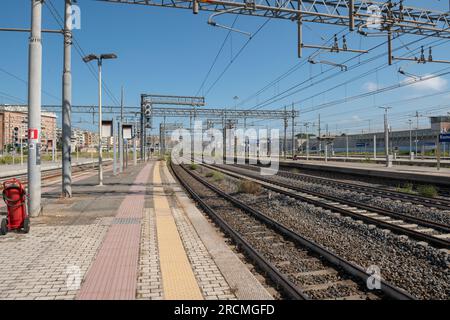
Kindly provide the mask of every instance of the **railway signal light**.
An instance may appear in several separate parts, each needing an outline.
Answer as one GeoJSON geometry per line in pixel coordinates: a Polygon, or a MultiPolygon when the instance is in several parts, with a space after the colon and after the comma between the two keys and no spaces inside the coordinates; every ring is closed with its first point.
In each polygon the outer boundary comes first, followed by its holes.
{"type": "Polygon", "coordinates": [[[151,104],[145,104],[144,107],[145,126],[145,128],[151,128],[151,104]]]}
{"type": "Polygon", "coordinates": [[[144,110],[144,114],[146,118],[149,118],[151,115],[151,109],[149,104],[146,104],[144,110]]]}
{"type": "Polygon", "coordinates": [[[13,130],[13,134],[14,146],[17,147],[19,146],[19,129],[18,127],[14,127],[13,130]]]}

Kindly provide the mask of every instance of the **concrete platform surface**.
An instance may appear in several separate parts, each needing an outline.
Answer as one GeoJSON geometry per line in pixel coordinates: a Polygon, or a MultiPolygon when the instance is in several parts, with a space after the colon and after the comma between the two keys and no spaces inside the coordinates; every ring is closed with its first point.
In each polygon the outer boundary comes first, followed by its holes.
{"type": "Polygon", "coordinates": [[[74,176],[73,199],[60,199],[60,178],[50,182],[43,190],[44,211],[40,217],[32,219],[30,234],[12,232],[0,237],[0,259],[2,267],[0,274],[0,299],[210,299],[271,299],[271,296],[225,242],[221,236],[194,205],[171,175],[164,162],[151,161],[130,167],[123,173],[113,176],[110,168],[104,172],[105,186],[97,187],[97,171],[87,170],[74,176]]]}
{"type": "Polygon", "coordinates": [[[346,162],[325,161],[303,160],[280,160],[280,165],[286,165],[300,168],[311,169],[317,169],[337,172],[354,174],[378,177],[382,177],[396,179],[405,179],[422,183],[432,183],[450,186],[450,168],[442,168],[438,171],[437,168],[418,166],[396,165],[389,168],[382,164],[346,162]]]}

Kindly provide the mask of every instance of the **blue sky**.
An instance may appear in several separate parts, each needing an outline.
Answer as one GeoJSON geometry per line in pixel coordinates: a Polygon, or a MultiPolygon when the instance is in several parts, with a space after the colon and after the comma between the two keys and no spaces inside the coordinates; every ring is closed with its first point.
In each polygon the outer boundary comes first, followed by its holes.
{"type": "MultiPolygon", "coordinates": [[[[236,102],[232,97],[239,96],[238,105],[243,108],[279,109],[296,101],[295,108],[302,113],[297,132],[305,121],[317,123],[317,116],[321,114],[323,131],[327,123],[331,132],[359,132],[370,129],[379,129],[382,125],[382,110],[376,106],[387,104],[393,106],[391,118],[393,129],[406,128],[409,117],[417,110],[425,116],[450,113],[450,79],[448,75],[414,85],[361,99],[316,110],[319,105],[410,80],[397,72],[400,67],[410,74],[419,76],[430,75],[450,67],[444,64],[419,64],[402,62],[389,67],[385,56],[352,69],[352,66],[386,52],[386,45],[347,63],[350,70],[344,73],[335,68],[321,64],[312,65],[307,63],[284,79],[269,86],[267,90],[247,101],[247,97],[251,96],[286,71],[304,61],[314,50],[305,50],[305,59],[299,60],[296,55],[296,24],[289,21],[271,20],[253,38],[221,78],[206,96],[208,107],[233,108],[236,102]],[[299,83],[303,83],[294,94],[273,103],[261,106],[260,103],[299,83]],[[378,71],[362,76],[377,67],[378,71]],[[328,81],[322,80],[329,75],[333,75],[328,81]],[[349,84],[335,87],[344,81],[349,84]]],[[[227,34],[226,30],[207,26],[208,13],[193,14],[187,10],[101,3],[91,0],[78,0],[82,15],[81,30],[75,30],[74,35],[86,53],[116,52],[120,59],[104,62],[104,79],[116,99],[120,99],[120,87],[125,86],[125,105],[138,106],[141,93],[195,95],[227,34]]],[[[28,34],[0,32],[2,47],[0,51],[0,103],[25,103],[27,96],[27,85],[15,77],[27,80],[28,34]]],[[[60,104],[62,61],[62,36],[45,34],[43,38],[43,104],[60,104]]],[[[73,54],[73,105],[97,104],[97,82],[74,49],[73,54]]],[[[0,26],[5,27],[30,27],[30,0],[1,0],[0,5],[0,26]]],[[[238,33],[232,33],[206,83],[203,93],[207,91],[248,38],[238,33]]],[[[337,32],[348,33],[343,27],[309,24],[305,29],[305,44],[321,44],[337,32]]],[[[400,50],[395,54],[411,56],[423,44],[434,43],[433,54],[435,59],[450,59],[450,43],[433,38],[428,38],[400,50]]],[[[350,48],[367,49],[383,42],[385,38],[366,38],[351,33],[347,37],[350,48]]],[[[265,22],[264,18],[241,16],[236,20],[236,28],[253,33],[265,22]]],[[[448,11],[448,1],[422,1],[406,0],[405,5],[421,6],[448,11]]],[[[322,53],[315,59],[340,63],[356,56],[350,53],[330,54],[322,53]]],[[[54,29],[59,27],[46,4],[43,8],[43,27],[54,29]]],[[[92,117],[74,115],[74,127],[92,127],[92,117]]],[[[419,37],[406,35],[394,41],[394,48],[419,39],[419,37]]],[[[217,18],[221,23],[231,25],[235,16],[230,15],[217,18]]],[[[62,15],[63,0],[51,0],[62,15]]],[[[117,104],[106,93],[103,104],[117,104]]],[[[425,117],[421,119],[421,126],[428,126],[428,121],[425,117]]],[[[258,125],[267,125],[259,120],[258,125]]]]}

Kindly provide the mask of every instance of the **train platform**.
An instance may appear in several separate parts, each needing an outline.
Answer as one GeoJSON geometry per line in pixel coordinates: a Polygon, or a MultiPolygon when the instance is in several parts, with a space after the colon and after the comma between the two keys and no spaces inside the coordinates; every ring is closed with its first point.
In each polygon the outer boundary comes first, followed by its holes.
{"type": "Polygon", "coordinates": [[[104,186],[97,186],[97,172],[92,170],[78,173],[73,178],[73,199],[60,198],[60,179],[47,182],[43,189],[43,215],[32,219],[30,234],[12,232],[0,237],[0,258],[2,265],[0,276],[0,299],[37,299],[41,300],[66,299],[91,300],[97,299],[144,300],[196,300],[273,299],[271,294],[233,250],[222,235],[195,206],[172,176],[165,162],[154,160],[129,167],[122,173],[114,176],[110,167],[104,171],[104,186]]]}
{"type": "Polygon", "coordinates": [[[322,158],[322,161],[316,160],[284,160],[280,159],[280,165],[285,166],[301,168],[312,170],[318,170],[350,174],[377,177],[413,181],[419,183],[428,183],[437,184],[445,186],[450,186],[450,168],[441,168],[438,171],[437,168],[420,166],[397,165],[387,168],[384,164],[331,161],[325,162],[322,158]]]}

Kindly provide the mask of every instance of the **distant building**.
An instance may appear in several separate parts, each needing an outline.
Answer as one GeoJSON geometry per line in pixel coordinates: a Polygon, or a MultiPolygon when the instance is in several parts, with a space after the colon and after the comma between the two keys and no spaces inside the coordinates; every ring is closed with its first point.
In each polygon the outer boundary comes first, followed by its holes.
{"type": "MultiPolygon", "coordinates": [[[[432,150],[436,148],[437,135],[442,131],[446,131],[450,132],[450,116],[440,116],[436,117],[430,117],[431,127],[426,129],[415,129],[409,130],[393,131],[389,132],[389,146],[391,150],[396,150],[404,152],[409,152],[410,144],[410,133],[412,142],[412,151],[416,153],[416,135],[417,137],[417,153],[419,154],[425,151],[432,150]]],[[[372,153],[374,148],[374,136],[376,141],[376,147],[378,152],[383,152],[385,143],[384,132],[374,132],[376,133],[353,134],[336,136],[330,148],[336,152],[345,152],[347,147],[347,140],[349,152],[367,152],[372,153]]],[[[319,149],[319,141],[315,138],[310,140],[310,149],[313,152],[319,149]]],[[[307,143],[303,142],[301,147],[304,151],[307,143]]],[[[324,142],[322,142],[322,152],[324,148],[324,142]]]]}
{"type": "Polygon", "coordinates": [[[84,131],[83,134],[84,147],[91,148],[95,146],[98,146],[98,134],[93,132],[88,131],[84,131]]]}
{"type": "MultiPolygon", "coordinates": [[[[0,105],[0,152],[3,152],[7,146],[11,146],[15,143],[14,132],[14,128],[18,128],[18,139],[22,138],[23,143],[27,143],[28,115],[28,110],[27,106],[9,105],[0,105]]],[[[55,113],[49,112],[41,112],[41,146],[43,150],[50,150],[55,142],[56,144],[57,130],[57,118],[55,113]]]]}

